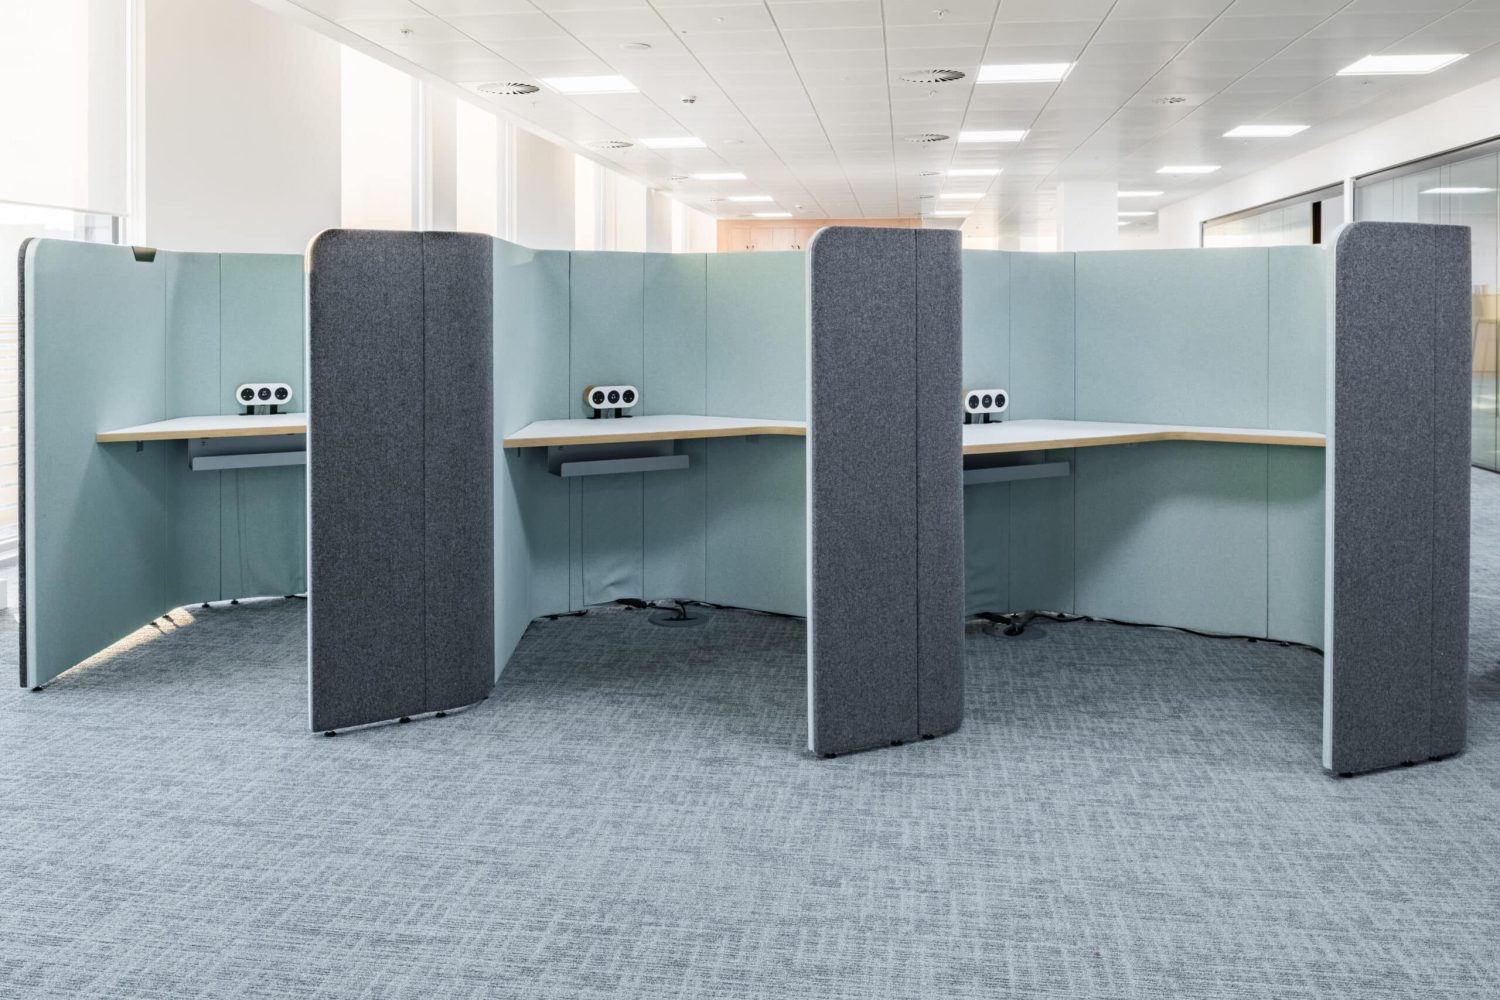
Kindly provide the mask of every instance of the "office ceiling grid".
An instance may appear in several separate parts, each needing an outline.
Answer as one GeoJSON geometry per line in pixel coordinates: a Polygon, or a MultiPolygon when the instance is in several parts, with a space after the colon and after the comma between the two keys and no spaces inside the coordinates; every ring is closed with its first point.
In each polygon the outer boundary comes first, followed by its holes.
{"type": "Polygon", "coordinates": [[[1122,189],[1162,190],[1167,204],[1500,74],[1500,0],[886,0],[292,0],[300,7],[398,57],[468,89],[482,82],[621,74],[640,89],[637,93],[567,97],[546,87],[528,96],[485,97],[495,109],[723,218],[771,207],[807,217],[889,217],[972,208],[974,232],[1019,232],[1051,222],[1056,184],[1071,178],[1114,178],[1122,189]],[[1371,53],[1464,52],[1469,57],[1428,76],[1339,77],[1337,70],[1371,53]],[[1076,62],[1064,82],[975,84],[983,64],[1076,62]],[[1245,123],[1311,125],[1290,139],[1226,139],[1223,132],[1245,123]],[[961,130],[1028,130],[1020,143],[959,144],[961,130]],[[1218,163],[1223,169],[1206,177],[1162,177],[1155,170],[1169,163],[1218,163]],[[651,150],[639,139],[684,136],[703,139],[703,149],[651,150]],[[902,75],[932,69],[959,69],[965,79],[947,83],[910,83],[902,75]],[[743,171],[746,181],[685,180],[692,173],[743,171]],[[946,176],[948,169],[1004,168],[998,178],[946,176]],[[771,195],[770,206],[721,200],[745,193],[771,195]],[[621,138],[636,145],[604,155],[594,144],[621,138]],[[952,137],[932,144],[905,141],[922,132],[952,137]]]}

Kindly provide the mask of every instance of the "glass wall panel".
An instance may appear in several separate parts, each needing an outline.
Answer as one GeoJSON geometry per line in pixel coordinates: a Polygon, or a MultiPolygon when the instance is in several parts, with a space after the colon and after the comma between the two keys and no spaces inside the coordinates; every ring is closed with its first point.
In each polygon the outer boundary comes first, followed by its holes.
{"type": "Polygon", "coordinates": [[[1471,340],[1473,352],[1472,458],[1475,465],[1500,472],[1500,407],[1497,403],[1497,376],[1500,370],[1500,228],[1500,152],[1478,151],[1468,156],[1444,157],[1440,163],[1414,166],[1398,174],[1376,176],[1357,184],[1355,218],[1368,221],[1399,221],[1461,225],[1471,229],[1473,251],[1471,340]]]}

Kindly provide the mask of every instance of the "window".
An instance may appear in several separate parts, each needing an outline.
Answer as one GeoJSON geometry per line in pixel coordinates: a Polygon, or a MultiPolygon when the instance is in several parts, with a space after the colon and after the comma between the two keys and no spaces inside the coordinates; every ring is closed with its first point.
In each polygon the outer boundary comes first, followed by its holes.
{"type": "Polygon", "coordinates": [[[1341,184],[1244,211],[1206,221],[1202,227],[1202,246],[1207,248],[1306,245],[1323,243],[1323,234],[1330,232],[1344,221],[1343,190],[1341,184]]]}
{"type": "Polygon", "coordinates": [[[1497,336],[1500,326],[1500,195],[1500,140],[1357,179],[1355,197],[1355,218],[1364,221],[1399,221],[1469,226],[1472,236],[1472,464],[1500,472],[1500,408],[1497,404],[1497,356],[1500,352],[1497,336]]]}

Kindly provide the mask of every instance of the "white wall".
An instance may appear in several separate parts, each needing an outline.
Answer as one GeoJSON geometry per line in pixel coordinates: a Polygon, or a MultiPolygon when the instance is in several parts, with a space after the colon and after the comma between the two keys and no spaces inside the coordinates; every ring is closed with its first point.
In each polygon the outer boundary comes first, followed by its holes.
{"type": "Polygon", "coordinates": [[[516,129],[512,151],[512,163],[516,200],[514,211],[513,239],[521,245],[536,249],[571,249],[574,244],[574,153],[522,130],[516,129]]]}
{"type": "Polygon", "coordinates": [[[137,239],[170,249],[281,252],[302,252],[313,235],[340,222],[340,57],[337,43],[245,0],[143,0],[142,55],[141,203],[137,207],[137,239]]]}
{"type": "Polygon", "coordinates": [[[1200,222],[1292,196],[1500,135],[1500,80],[1494,80],[1443,99],[1160,210],[1158,246],[1166,247],[1198,247],[1200,222]]]}

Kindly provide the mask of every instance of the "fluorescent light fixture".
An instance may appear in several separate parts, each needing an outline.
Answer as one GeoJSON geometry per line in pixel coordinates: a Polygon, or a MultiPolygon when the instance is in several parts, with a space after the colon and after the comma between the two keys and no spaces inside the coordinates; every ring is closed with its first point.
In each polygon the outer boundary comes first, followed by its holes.
{"type": "Polygon", "coordinates": [[[1023,141],[1029,130],[979,130],[977,131],[961,131],[958,138],[958,142],[971,144],[984,143],[1006,143],[1023,141]]]}
{"type": "Polygon", "coordinates": [[[1117,193],[1119,198],[1123,199],[1132,198],[1153,198],[1162,196],[1165,192],[1158,190],[1122,190],[1117,193]]]}
{"type": "Polygon", "coordinates": [[[738,195],[736,196],[729,196],[727,200],[731,202],[744,203],[768,203],[774,200],[772,196],[768,195],[738,195]]]}
{"type": "Polygon", "coordinates": [[[1338,76],[1353,76],[1419,74],[1430,73],[1464,58],[1466,54],[1451,53],[1444,54],[1369,55],[1338,71],[1338,76]]]}
{"type": "Polygon", "coordinates": [[[940,200],[952,200],[956,201],[967,200],[981,200],[984,196],[984,192],[944,192],[939,195],[940,200]]]}
{"type": "Polygon", "coordinates": [[[1492,193],[1497,189],[1493,187],[1468,187],[1459,186],[1455,187],[1437,187],[1423,190],[1419,193],[1426,195],[1458,195],[1492,193]]]}
{"type": "Polygon", "coordinates": [[[1224,138],[1283,138],[1292,136],[1306,130],[1309,126],[1305,125],[1240,125],[1223,134],[1224,138]]]}
{"type": "Polygon", "coordinates": [[[690,178],[694,180],[713,181],[742,181],[747,179],[745,174],[740,172],[727,172],[703,172],[690,174],[690,178]]]}
{"type": "Polygon", "coordinates": [[[792,212],[776,211],[770,212],[758,212],[752,213],[753,217],[761,219],[785,219],[792,218],[792,212]]]}
{"type": "Polygon", "coordinates": [[[704,148],[705,144],[700,138],[690,137],[671,137],[643,138],[638,141],[645,147],[655,149],[679,149],[704,148]]]}
{"type": "Polygon", "coordinates": [[[991,177],[998,176],[1001,172],[1001,168],[955,168],[947,171],[947,176],[952,177],[991,177]]]}
{"type": "Polygon", "coordinates": [[[931,217],[944,218],[963,218],[968,217],[971,213],[966,210],[942,210],[929,213],[931,217]]]}
{"type": "Polygon", "coordinates": [[[569,96],[633,93],[637,92],[637,88],[623,76],[615,75],[560,77],[542,78],[541,82],[558,93],[569,96]]]}
{"type": "Polygon", "coordinates": [[[1153,216],[1157,213],[1149,211],[1122,211],[1117,213],[1120,218],[1149,217],[1153,216]]]}
{"type": "Polygon", "coordinates": [[[1123,220],[1118,220],[1117,225],[1118,227],[1122,227],[1127,226],[1132,224],[1129,221],[1121,219],[1123,220]]]}
{"type": "Polygon", "coordinates": [[[1166,165],[1157,170],[1157,174],[1203,175],[1212,173],[1220,169],[1219,165],[1166,165]]]}
{"type": "Polygon", "coordinates": [[[1065,79],[1075,64],[1071,63],[1030,63],[1026,64],[1003,64],[981,65],[976,83],[1009,83],[1060,82],[1065,79]]]}

